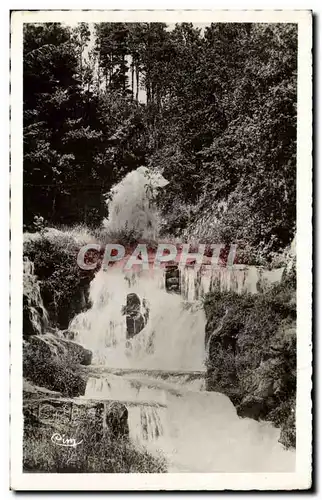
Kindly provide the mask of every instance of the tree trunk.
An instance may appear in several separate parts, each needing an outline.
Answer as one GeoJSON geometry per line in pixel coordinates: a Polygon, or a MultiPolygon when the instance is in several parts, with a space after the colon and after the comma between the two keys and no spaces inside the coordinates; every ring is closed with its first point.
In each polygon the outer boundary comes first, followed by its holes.
{"type": "Polygon", "coordinates": [[[52,201],[52,219],[54,219],[56,211],[56,193],[54,193],[52,201]]]}
{"type": "Polygon", "coordinates": [[[139,68],[137,63],[136,65],[136,102],[138,102],[139,96],[138,98],[139,94],[139,68]]]}
{"type": "Polygon", "coordinates": [[[146,76],[146,89],[147,99],[147,103],[148,105],[151,101],[151,87],[148,73],[146,76]]]}
{"type": "Polygon", "coordinates": [[[123,75],[122,74],[123,81],[123,90],[125,94],[126,88],[126,75],[125,66],[126,68],[125,60],[125,56],[123,53],[123,69],[122,67],[123,75]]]}
{"type": "Polygon", "coordinates": [[[134,64],[133,57],[132,55],[131,70],[131,82],[132,96],[132,100],[134,100],[134,64]]]}

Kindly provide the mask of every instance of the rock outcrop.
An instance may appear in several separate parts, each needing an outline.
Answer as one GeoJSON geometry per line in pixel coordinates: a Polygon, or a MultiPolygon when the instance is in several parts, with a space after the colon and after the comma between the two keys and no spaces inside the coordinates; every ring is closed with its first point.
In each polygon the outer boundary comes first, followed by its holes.
{"type": "Polygon", "coordinates": [[[105,418],[106,424],[109,430],[110,436],[113,438],[128,437],[129,433],[128,418],[128,411],[126,407],[123,403],[117,402],[110,402],[105,405],[105,418]]]}
{"type": "Polygon", "coordinates": [[[181,292],[180,279],[180,271],[178,267],[178,265],[169,265],[166,267],[165,274],[165,287],[168,292],[176,293],[180,294],[181,292]]]}
{"type": "MultiPolygon", "coordinates": [[[[77,255],[81,247],[88,242],[87,237],[77,238],[73,233],[61,231],[51,228],[47,228],[38,233],[24,235],[24,294],[30,296],[28,289],[31,280],[35,283],[39,293],[39,297],[33,296],[37,301],[37,308],[41,302],[45,308],[50,324],[61,329],[66,329],[74,316],[90,307],[89,298],[89,287],[95,271],[84,271],[77,265],[77,255]]],[[[28,315],[34,305],[30,302],[25,312],[24,336],[26,337],[29,330],[28,315]]],[[[37,334],[42,333],[39,329],[36,331],[32,330],[30,334],[37,334]]]]}
{"type": "Polygon", "coordinates": [[[145,326],[148,320],[149,316],[149,310],[146,299],[141,300],[136,293],[129,293],[126,300],[126,304],[123,309],[123,313],[126,317],[127,339],[131,339],[141,331],[145,326]]]}
{"type": "Polygon", "coordinates": [[[32,425],[33,428],[43,426],[54,429],[59,428],[63,425],[65,428],[74,429],[76,434],[81,435],[82,429],[87,427],[89,422],[93,432],[92,439],[102,439],[104,436],[109,439],[113,439],[128,438],[129,433],[128,418],[128,411],[125,405],[119,402],[88,401],[79,399],[75,400],[64,397],[56,397],[56,394],[39,388],[36,392],[25,386],[24,391],[24,403],[23,410],[25,426],[32,425]]]}
{"type": "Polygon", "coordinates": [[[24,378],[36,385],[70,396],[78,396],[85,394],[86,382],[78,367],[80,365],[88,365],[91,363],[92,353],[77,343],[63,339],[48,333],[49,334],[31,336],[24,341],[23,350],[23,372],[24,378]]]}

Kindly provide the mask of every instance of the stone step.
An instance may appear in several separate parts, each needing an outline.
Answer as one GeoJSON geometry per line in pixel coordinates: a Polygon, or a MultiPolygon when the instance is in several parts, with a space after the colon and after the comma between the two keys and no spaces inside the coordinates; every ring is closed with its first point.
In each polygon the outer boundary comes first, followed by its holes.
{"type": "Polygon", "coordinates": [[[76,398],[52,397],[54,398],[46,397],[31,397],[24,401],[24,407],[28,407],[47,404],[55,407],[59,407],[67,404],[72,405],[81,406],[85,406],[88,408],[95,408],[100,405],[110,405],[114,403],[118,403],[122,404],[126,406],[143,406],[162,407],[166,407],[166,405],[152,400],[139,400],[115,399],[89,398],[76,398]]]}
{"type": "Polygon", "coordinates": [[[86,368],[86,372],[91,376],[99,376],[105,373],[108,374],[118,375],[120,376],[130,374],[139,374],[152,376],[164,378],[171,377],[176,377],[189,376],[191,379],[196,378],[204,377],[206,373],[206,370],[171,370],[135,368],[108,368],[104,366],[98,366],[92,365],[86,368]]]}

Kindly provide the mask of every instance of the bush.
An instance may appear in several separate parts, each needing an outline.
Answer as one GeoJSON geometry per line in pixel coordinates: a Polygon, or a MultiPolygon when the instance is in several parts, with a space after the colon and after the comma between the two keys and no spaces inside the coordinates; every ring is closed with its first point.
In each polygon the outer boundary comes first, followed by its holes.
{"type": "MultiPolygon", "coordinates": [[[[74,355],[66,351],[64,353],[56,349],[56,353],[54,346],[45,339],[46,336],[35,337],[31,336],[29,340],[24,342],[23,351],[23,374],[24,378],[36,385],[55,391],[62,393],[63,395],[72,397],[85,394],[86,385],[86,381],[82,376],[78,367],[79,359],[79,354],[76,350],[74,355]]],[[[81,349],[86,350],[80,346],[81,349]]]]}
{"type": "Polygon", "coordinates": [[[243,191],[237,196],[232,196],[225,202],[218,202],[211,191],[206,193],[200,199],[197,205],[191,209],[191,217],[183,234],[187,240],[196,240],[202,243],[232,245],[237,244],[237,252],[235,263],[250,265],[281,267],[289,261],[289,254],[291,250],[290,240],[294,235],[294,231],[288,230],[286,235],[281,238],[276,233],[278,225],[273,217],[265,217],[257,211],[258,207],[252,207],[255,198],[243,198],[243,191]]]}

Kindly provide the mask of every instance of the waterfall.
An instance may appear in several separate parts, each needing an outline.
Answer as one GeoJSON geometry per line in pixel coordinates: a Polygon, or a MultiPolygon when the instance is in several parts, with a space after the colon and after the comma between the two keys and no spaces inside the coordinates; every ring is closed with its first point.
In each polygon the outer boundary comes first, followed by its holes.
{"type": "Polygon", "coordinates": [[[90,291],[91,309],[75,317],[70,325],[71,329],[77,333],[77,340],[86,347],[93,351],[93,363],[120,368],[143,368],[175,370],[204,370],[204,334],[206,320],[202,305],[185,303],[179,295],[167,293],[164,288],[164,270],[156,270],[152,273],[144,272],[134,275],[112,268],[107,271],[99,270],[91,284],[90,291]],[[122,313],[129,292],[135,293],[142,299],[146,300],[149,310],[149,318],[144,329],[129,341],[126,337],[126,324],[125,317],[122,313]]]}
{"type": "Polygon", "coordinates": [[[34,264],[25,255],[23,263],[23,321],[24,335],[35,334],[40,334],[44,332],[44,328],[48,325],[48,314],[44,306],[40,290],[40,284],[34,270],[34,264]]]}
{"type": "Polygon", "coordinates": [[[88,399],[93,399],[97,398],[109,400],[111,399],[120,401],[121,402],[134,403],[139,400],[142,403],[152,401],[157,404],[162,405],[166,405],[166,395],[164,390],[140,384],[134,380],[129,380],[125,378],[111,374],[107,374],[100,378],[96,377],[90,377],[88,381],[84,397],[88,399]]]}
{"type": "Polygon", "coordinates": [[[220,266],[202,265],[198,271],[192,266],[186,266],[181,271],[181,293],[185,300],[190,301],[200,300],[210,291],[232,291],[240,294],[244,292],[257,293],[269,285],[280,282],[285,267],[269,270],[254,266],[236,265],[230,266],[220,266]]]}
{"type": "Polygon", "coordinates": [[[112,400],[125,403],[128,409],[129,434],[132,441],[140,445],[149,447],[157,445],[159,440],[164,437],[167,431],[166,410],[167,399],[165,390],[161,388],[151,387],[141,384],[137,381],[128,379],[111,374],[107,374],[100,378],[96,377],[89,378],[86,389],[86,392],[83,398],[89,399],[112,400]]]}
{"type": "Polygon", "coordinates": [[[93,352],[93,363],[119,368],[142,368],[177,370],[203,370],[205,357],[204,348],[204,336],[206,320],[201,301],[208,292],[217,289],[221,291],[230,290],[240,293],[245,291],[255,293],[268,282],[272,283],[281,280],[283,268],[272,271],[264,271],[255,267],[221,268],[205,266],[196,271],[193,267],[187,266],[180,271],[181,279],[180,295],[167,293],[165,289],[165,269],[134,272],[111,267],[106,270],[101,269],[96,275],[90,286],[91,309],[76,316],[70,324],[70,328],[77,333],[78,341],[93,352]],[[141,301],[141,309],[143,317],[143,303],[148,305],[149,318],[141,332],[129,340],[126,333],[126,319],[123,311],[130,293],[136,294],[141,301]]]}
{"type": "MultiPolygon", "coordinates": [[[[169,472],[271,472],[294,471],[296,454],[286,450],[278,443],[279,431],[270,424],[239,417],[229,398],[222,394],[205,391],[204,381],[205,367],[205,353],[204,342],[206,321],[202,300],[206,293],[214,290],[256,293],[270,283],[280,280],[283,270],[268,271],[251,266],[213,267],[206,265],[197,270],[189,265],[170,275],[167,287],[165,269],[126,271],[113,265],[98,271],[90,285],[91,308],[75,317],[69,326],[78,336],[74,339],[93,351],[93,363],[84,398],[123,402],[127,406],[130,439],[139,446],[143,446],[154,453],[161,450],[167,459],[169,472]]],[[[149,185],[160,187],[167,182],[161,177],[154,178],[143,168],[129,174],[113,190],[108,204],[109,216],[105,223],[107,232],[122,231],[128,234],[134,233],[140,237],[156,237],[159,226],[159,217],[153,202],[153,192],[149,185]]]]}
{"type": "Polygon", "coordinates": [[[157,446],[159,441],[165,436],[165,430],[167,425],[166,420],[166,408],[158,408],[147,406],[144,407],[140,406],[133,406],[129,408],[129,434],[133,441],[146,447],[157,446]]]}

